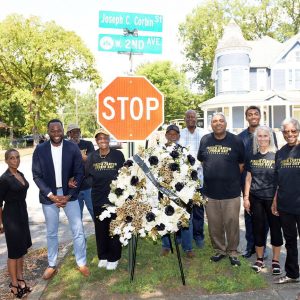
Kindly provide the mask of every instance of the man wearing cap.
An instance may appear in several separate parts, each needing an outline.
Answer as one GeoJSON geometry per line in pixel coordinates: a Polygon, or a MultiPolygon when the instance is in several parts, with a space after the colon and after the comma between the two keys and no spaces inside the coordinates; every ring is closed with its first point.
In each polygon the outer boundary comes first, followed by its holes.
{"type": "Polygon", "coordinates": [[[63,139],[64,132],[62,123],[57,118],[49,121],[47,127],[50,140],[38,145],[33,153],[32,162],[32,167],[33,179],[40,190],[39,197],[45,218],[47,234],[48,266],[43,275],[43,279],[47,280],[54,276],[56,272],[58,249],[58,237],[59,215],[60,209],[63,209],[67,217],[73,236],[74,254],[79,271],[85,276],[89,276],[89,270],[86,264],[86,244],[80,210],[77,198],[78,194],[78,188],[69,188],[68,183],[71,177],[80,185],[84,175],[84,170],[80,151],[77,146],[70,142],[63,139]]]}
{"type": "MultiPolygon", "coordinates": [[[[197,127],[197,115],[196,111],[192,110],[188,110],[185,114],[185,121],[186,127],[180,131],[180,137],[179,144],[189,149],[190,154],[197,160],[197,155],[202,137],[209,132],[201,128],[197,127]]],[[[199,206],[193,206],[193,238],[195,241],[197,247],[202,248],[204,245],[204,209],[203,205],[199,206]]],[[[198,176],[200,180],[201,184],[200,188],[202,189],[203,183],[203,171],[201,165],[198,171],[198,176]]]]}
{"type": "MultiPolygon", "coordinates": [[[[195,255],[192,248],[192,241],[193,227],[191,219],[190,218],[189,227],[187,228],[182,228],[177,234],[177,239],[180,235],[181,237],[181,241],[182,247],[188,258],[193,258],[195,255]]],[[[180,132],[179,127],[173,124],[167,127],[165,136],[167,140],[166,146],[169,146],[173,144],[177,144],[177,147],[182,147],[182,146],[178,144],[178,142],[180,138],[180,132]]],[[[168,236],[169,235],[166,235],[162,237],[162,248],[161,255],[164,256],[168,255],[171,250],[170,240],[168,236]]],[[[192,214],[191,217],[192,219],[192,214]]]]}
{"type": "Polygon", "coordinates": [[[92,189],[91,193],[95,218],[95,229],[97,252],[99,261],[98,266],[100,268],[105,268],[108,270],[114,270],[118,267],[118,262],[121,257],[121,244],[118,236],[110,236],[110,223],[113,217],[111,218],[106,218],[101,221],[98,217],[105,210],[105,206],[110,204],[109,197],[111,181],[117,178],[119,169],[122,167],[125,161],[123,153],[121,151],[109,148],[109,142],[110,140],[109,133],[103,129],[99,129],[95,134],[96,142],[99,148],[90,155],[88,156],[86,170],[87,168],[87,175],[92,181],[92,189]]]}
{"type": "MultiPolygon", "coordinates": [[[[76,124],[69,124],[67,128],[67,135],[70,141],[78,145],[79,148],[81,152],[83,165],[84,164],[85,165],[87,160],[87,156],[91,153],[95,151],[94,147],[92,142],[81,139],[81,132],[80,127],[76,124]]],[[[81,211],[81,218],[83,214],[84,202],[86,206],[93,220],[94,220],[93,205],[92,206],[91,191],[91,186],[87,179],[85,177],[80,186],[80,190],[78,196],[78,200],[81,211]]]]}

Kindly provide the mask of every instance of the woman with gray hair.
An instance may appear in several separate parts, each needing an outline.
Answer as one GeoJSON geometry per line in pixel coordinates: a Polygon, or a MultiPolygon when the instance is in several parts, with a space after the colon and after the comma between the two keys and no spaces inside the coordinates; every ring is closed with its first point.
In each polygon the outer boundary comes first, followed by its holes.
{"type": "Polygon", "coordinates": [[[299,266],[298,259],[297,238],[300,233],[300,151],[300,145],[298,140],[300,127],[298,120],[292,118],[283,120],[281,128],[284,138],[287,143],[276,154],[275,163],[277,191],[274,198],[272,208],[272,213],[277,216],[280,216],[280,219],[286,244],[286,250],[287,254],[286,258],[285,267],[286,275],[278,279],[276,283],[280,284],[298,282],[299,280],[299,266]]]}
{"type": "Polygon", "coordinates": [[[269,224],[271,236],[271,243],[273,252],[272,267],[272,275],[279,275],[282,273],[279,262],[280,250],[283,242],[279,217],[272,214],[271,208],[276,189],[275,180],[275,156],[276,148],[274,142],[272,129],[266,126],[258,126],[254,133],[253,140],[253,153],[247,158],[245,167],[247,172],[245,183],[244,198],[244,207],[247,213],[252,215],[253,233],[257,258],[256,262],[252,265],[252,269],[258,273],[265,267],[263,255],[264,254],[265,236],[265,228],[267,222],[269,224]]]}

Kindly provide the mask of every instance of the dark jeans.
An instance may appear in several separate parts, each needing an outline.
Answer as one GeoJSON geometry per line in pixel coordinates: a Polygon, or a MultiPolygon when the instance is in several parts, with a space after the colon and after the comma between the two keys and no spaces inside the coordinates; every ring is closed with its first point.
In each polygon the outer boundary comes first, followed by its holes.
{"type": "MultiPolygon", "coordinates": [[[[99,218],[95,218],[95,227],[96,243],[98,256],[99,260],[106,260],[110,262],[115,262],[121,258],[121,244],[119,240],[119,236],[114,235],[112,238],[109,234],[109,229],[110,223],[113,218],[106,218],[102,221],[99,220],[99,218]]],[[[93,209],[95,217],[96,216],[100,215],[104,209],[100,207],[95,207],[94,205],[93,209]]]]}
{"type": "Polygon", "coordinates": [[[298,234],[300,237],[300,215],[296,215],[280,211],[279,210],[280,219],[286,244],[285,244],[287,256],[286,257],[285,267],[286,275],[291,278],[296,279],[299,277],[299,270],[298,255],[297,240],[298,234]]]}
{"type": "Polygon", "coordinates": [[[261,247],[265,246],[266,238],[265,233],[266,223],[268,223],[270,227],[271,241],[271,245],[277,247],[282,246],[283,242],[281,227],[280,221],[279,217],[272,214],[271,209],[272,204],[272,200],[264,200],[256,197],[250,194],[250,206],[252,214],[253,230],[254,241],[256,246],[261,247]]]}
{"type": "Polygon", "coordinates": [[[199,208],[199,206],[195,205],[194,207],[193,205],[193,238],[196,242],[196,244],[199,243],[203,243],[204,241],[204,208],[202,204],[199,208]]]}

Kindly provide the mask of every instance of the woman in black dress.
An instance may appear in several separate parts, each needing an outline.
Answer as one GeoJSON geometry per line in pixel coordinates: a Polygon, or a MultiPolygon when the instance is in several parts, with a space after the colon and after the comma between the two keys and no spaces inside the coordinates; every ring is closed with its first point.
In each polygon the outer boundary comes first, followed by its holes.
{"type": "Polygon", "coordinates": [[[26,285],[23,276],[23,258],[32,244],[29,228],[27,209],[25,199],[29,185],[24,176],[18,169],[20,162],[20,156],[18,151],[14,149],[10,149],[5,152],[5,161],[9,168],[4,172],[0,178],[0,233],[5,233],[8,252],[8,257],[7,264],[11,282],[9,286],[12,294],[17,298],[21,298],[32,290],[26,285]]]}

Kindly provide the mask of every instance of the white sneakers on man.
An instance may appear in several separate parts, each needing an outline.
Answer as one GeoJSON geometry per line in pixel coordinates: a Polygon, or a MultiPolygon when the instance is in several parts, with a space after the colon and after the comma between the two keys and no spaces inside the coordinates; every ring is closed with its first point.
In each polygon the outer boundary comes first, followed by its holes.
{"type": "Polygon", "coordinates": [[[99,268],[106,268],[108,263],[108,261],[106,260],[99,260],[98,267],[99,268]]]}
{"type": "Polygon", "coordinates": [[[109,270],[115,270],[116,269],[118,265],[118,261],[114,261],[116,262],[107,262],[107,264],[106,269],[109,270]]]}

